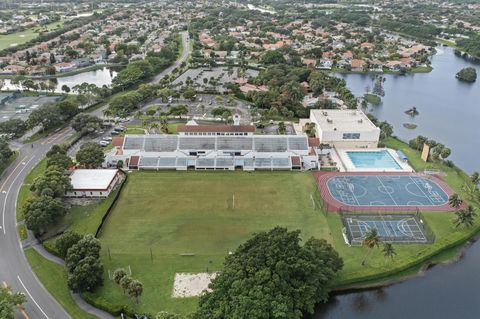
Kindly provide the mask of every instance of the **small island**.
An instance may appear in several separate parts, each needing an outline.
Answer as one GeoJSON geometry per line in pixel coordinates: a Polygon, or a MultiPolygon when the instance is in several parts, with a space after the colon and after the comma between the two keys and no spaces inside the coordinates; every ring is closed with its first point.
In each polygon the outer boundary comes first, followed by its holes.
{"type": "Polygon", "coordinates": [[[419,114],[419,113],[416,107],[413,107],[405,111],[405,113],[413,117],[419,114]]]}
{"type": "Polygon", "coordinates": [[[475,82],[477,77],[476,69],[472,67],[462,68],[456,75],[456,78],[462,81],[469,82],[475,82]]]}

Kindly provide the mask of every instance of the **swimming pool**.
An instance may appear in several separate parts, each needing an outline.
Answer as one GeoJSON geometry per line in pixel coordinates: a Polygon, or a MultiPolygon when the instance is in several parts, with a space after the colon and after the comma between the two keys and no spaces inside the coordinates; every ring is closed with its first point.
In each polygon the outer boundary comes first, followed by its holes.
{"type": "Polygon", "coordinates": [[[361,168],[384,169],[403,170],[400,165],[392,156],[387,150],[379,150],[377,151],[347,151],[346,153],[355,168],[361,168]]]}

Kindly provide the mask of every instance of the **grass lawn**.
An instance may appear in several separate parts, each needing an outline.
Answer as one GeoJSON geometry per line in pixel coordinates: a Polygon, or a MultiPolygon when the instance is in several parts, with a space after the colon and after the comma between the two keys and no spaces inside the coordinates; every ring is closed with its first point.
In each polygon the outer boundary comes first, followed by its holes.
{"type": "MultiPolygon", "coordinates": [[[[291,229],[301,229],[303,238],[314,237],[332,239],[325,215],[318,209],[313,208],[311,195],[318,196],[312,173],[269,172],[261,173],[225,172],[136,172],[130,174],[121,196],[100,237],[102,244],[102,261],[111,273],[118,267],[131,267],[134,277],[139,279],[146,285],[138,310],[154,313],[163,310],[186,313],[195,310],[197,298],[177,299],[171,298],[174,274],[178,272],[204,272],[207,266],[210,271],[219,270],[227,253],[234,250],[255,232],[270,229],[278,225],[285,226],[291,229]],[[195,256],[183,257],[181,253],[193,253],[195,256]],[[150,256],[150,248],[153,254],[153,263],[150,256]]],[[[110,280],[106,280],[105,286],[96,293],[111,302],[137,306],[110,280]]]]}
{"type": "Polygon", "coordinates": [[[24,219],[23,215],[22,208],[26,201],[30,197],[31,193],[30,190],[30,186],[36,178],[44,172],[46,168],[46,158],[44,158],[33,168],[25,178],[24,183],[21,187],[17,199],[17,208],[16,217],[18,222],[24,219]]]}
{"type": "Polygon", "coordinates": [[[33,248],[25,250],[25,254],[33,270],[44,286],[72,317],[76,319],[94,319],[95,317],[85,312],[77,306],[73,299],[67,286],[67,275],[63,266],[50,261],[46,259],[36,252],[33,248]]]}
{"type": "Polygon", "coordinates": [[[367,102],[374,105],[379,105],[381,102],[381,98],[378,96],[374,94],[365,94],[364,97],[367,102]]]}
{"type": "Polygon", "coordinates": [[[46,25],[42,27],[33,27],[20,32],[16,32],[11,34],[5,35],[0,35],[0,50],[2,50],[10,47],[14,44],[18,44],[17,45],[25,43],[35,38],[39,35],[37,31],[49,32],[59,28],[58,26],[62,26],[64,22],[58,21],[46,25]]]}

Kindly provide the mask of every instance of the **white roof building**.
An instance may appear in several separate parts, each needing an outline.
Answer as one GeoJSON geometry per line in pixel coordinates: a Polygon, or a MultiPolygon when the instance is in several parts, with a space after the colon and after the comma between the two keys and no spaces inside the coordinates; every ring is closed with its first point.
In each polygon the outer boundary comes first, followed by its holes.
{"type": "Polygon", "coordinates": [[[75,169],[70,176],[71,182],[73,189],[65,195],[68,197],[107,197],[118,181],[119,177],[119,171],[116,169],[75,169]]]}
{"type": "Polygon", "coordinates": [[[321,143],[328,144],[340,148],[377,148],[380,134],[380,128],[376,127],[366,115],[361,110],[311,110],[310,115],[310,121],[316,125],[316,133],[319,138],[321,143]]]}

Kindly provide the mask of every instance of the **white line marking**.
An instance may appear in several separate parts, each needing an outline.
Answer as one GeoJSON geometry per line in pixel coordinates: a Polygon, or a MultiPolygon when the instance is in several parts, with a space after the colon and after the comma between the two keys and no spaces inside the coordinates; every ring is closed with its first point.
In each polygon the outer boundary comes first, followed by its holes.
{"type": "Polygon", "coordinates": [[[7,191],[6,195],[4,199],[3,211],[2,212],[2,226],[4,235],[6,235],[5,220],[5,215],[7,199],[10,191],[15,182],[21,174],[22,171],[26,168],[27,168],[28,163],[34,159],[32,157],[26,164],[18,173],[11,183],[7,191]]]}
{"type": "MultiPolygon", "coordinates": [[[[380,183],[384,188],[386,190],[387,190],[386,186],[384,184],[381,180],[378,175],[375,175],[375,176],[380,183]]],[[[391,194],[387,192],[387,193],[394,203],[396,207],[397,206],[398,207],[399,206],[394,199],[391,194]]]]}
{"type": "Polygon", "coordinates": [[[17,277],[24,289],[27,293],[31,299],[42,313],[47,319],[49,319],[48,315],[47,315],[35,300],[26,287],[22,281],[19,275],[17,275],[17,277]]]}

